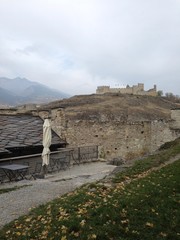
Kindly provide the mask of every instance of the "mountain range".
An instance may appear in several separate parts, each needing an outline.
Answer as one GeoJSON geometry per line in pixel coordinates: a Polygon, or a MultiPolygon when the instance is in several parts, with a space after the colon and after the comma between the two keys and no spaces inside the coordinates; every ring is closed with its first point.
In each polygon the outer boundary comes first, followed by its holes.
{"type": "Polygon", "coordinates": [[[18,78],[11,79],[4,77],[0,77],[0,105],[3,106],[15,106],[23,104],[32,103],[47,103],[52,101],[61,99],[69,97],[69,95],[60,91],[55,90],[48,87],[42,84],[28,80],[28,79],[24,78],[16,77],[18,78]]]}

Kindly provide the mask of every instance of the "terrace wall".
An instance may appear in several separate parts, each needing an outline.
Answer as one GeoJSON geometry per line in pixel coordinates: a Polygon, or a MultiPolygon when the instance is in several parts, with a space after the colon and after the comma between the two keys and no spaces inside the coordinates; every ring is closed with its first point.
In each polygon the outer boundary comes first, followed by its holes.
{"type": "Polygon", "coordinates": [[[69,147],[85,146],[90,145],[99,145],[99,156],[108,159],[114,157],[120,156],[126,159],[130,159],[139,156],[156,151],[160,146],[166,142],[171,141],[175,139],[180,136],[180,110],[172,110],[171,114],[172,118],[171,120],[167,121],[161,119],[153,121],[138,121],[134,122],[126,121],[114,121],[102,118],[102,121],[90,120],[70,119],[66,119],[66,115],[64,109],[54,109],[51,114],[52,118],[52,124],[53,128],[59,136],[64,138],[68,143],[69,147]]]}
{"type": "Polygon", "coordinates": [[[169,129],[169,122],[160,121],[149,122],[148,121],[140,122],[108,122],[104,123],[81,121],[75,122],[70,120],[66,129],[66,139],[70,146],[93,144],[100,146],[99,149],[99,156],[107,159],[110,158],[120,156],[126,159],[130,159],[139,156],[152,152],[158,149],[163,143],[176,139],[180,134],[176,131],[169,129]]]}
{"type": "Polygon", "coordinates": [[[168,121],[163,120],[147,121],[138,121],[134,122],[124,121],[113,121],[109,119],[99,121],[93,120],[69,119],[66,115],[66,111],[63,109],[52,109],[51,113],[48,111],[39,111],[41,112],[34,111],[33,114],[38,115],[44,119],[47,116],[51,115],[52,123],[52,127],[55,132],[62,138],[68,142],[68,147],[86,146],[93,145],[99,145],[99,156],[108,159],[115,157],[120,156],[126,159],[130,159],[139,156],[156,151],[161,145],[165,143],[173,140],[180,136],[180,109],[173,109],[171,112],[171,119],[168,121]]]}

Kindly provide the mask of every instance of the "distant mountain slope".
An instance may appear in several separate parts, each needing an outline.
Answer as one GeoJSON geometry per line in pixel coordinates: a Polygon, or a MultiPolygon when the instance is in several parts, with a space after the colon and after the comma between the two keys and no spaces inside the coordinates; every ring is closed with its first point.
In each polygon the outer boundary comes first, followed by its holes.
{"type": "Polygon", "coordinates": [[[69,95],[65,93],[52,89],[42,84],[35,82],[33,82],[25,78],[17,78],[11,79],[3,77],[1,77],[0,80],[0,103],[9,105],[14,106],[19,104],[32,103],[45,103],[56,100],[64,98],[69,97],[69,95]]]}
{"type": "Polygon", "coordinates": [[[13,105],[14,101],[17,101],[17,96],[16,96],[11,92],[5,89],[0,87],[0,103],[4,104],[8,104],[13,105]]]}
{"type": "Polygon", "coordinates": [[[2,77],[1,79],[0,77],[0,87],[1,87],[14,93],[17,95],[21,94],[21,92],[25,90],[27,88],[33,85],[39,84],[35,82],[33,82],[25,78],[19,78],[19,77],[12,79],[2,77]]]}

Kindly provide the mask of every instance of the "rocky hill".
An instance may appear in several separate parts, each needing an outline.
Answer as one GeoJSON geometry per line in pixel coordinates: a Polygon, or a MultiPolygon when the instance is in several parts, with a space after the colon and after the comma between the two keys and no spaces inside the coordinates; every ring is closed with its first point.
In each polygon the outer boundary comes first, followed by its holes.
{"type": "Polygon", "coordinates": [[[94,94],[92,95],[84,95],[76,96],[58,101],[52,102],[48,104],[42,106],[43,109],[60,108],[60,107],[65,108],[66,115],[70,119],[76,119],[81,120],[85,119],[89,120],[106,121],[110,120],[115,121],[141,121],[160,119],[170,119],[170,109],[180,107],[179,105],[170,101],[164,97],[159,97],[143,96],[123,94],[106,94],[102,95],[94,94]]]}

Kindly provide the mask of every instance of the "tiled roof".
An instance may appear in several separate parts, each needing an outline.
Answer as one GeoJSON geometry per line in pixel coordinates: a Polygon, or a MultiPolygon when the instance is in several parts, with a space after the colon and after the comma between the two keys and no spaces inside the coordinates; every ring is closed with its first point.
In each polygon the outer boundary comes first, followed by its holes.
{"type": "MultiPolygon", "coordinates": [[[[25,147],[32,146],[38,146],[42,145],[43,131],[43,120],[39,117],[34,116],[30,115],[0,115],[0,153],[7,152],[9,148],[25,147]]],[[[53,130],[52,133],[52,145],[55,144],[65,143],[53,130]]]]}

